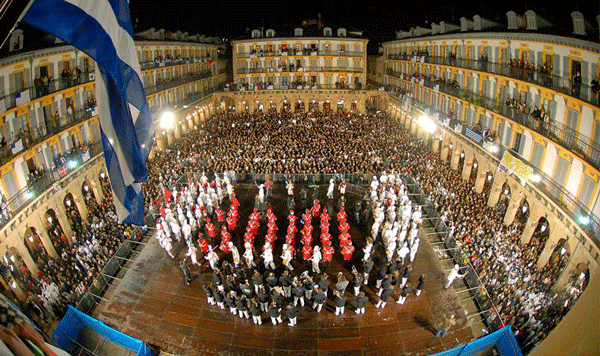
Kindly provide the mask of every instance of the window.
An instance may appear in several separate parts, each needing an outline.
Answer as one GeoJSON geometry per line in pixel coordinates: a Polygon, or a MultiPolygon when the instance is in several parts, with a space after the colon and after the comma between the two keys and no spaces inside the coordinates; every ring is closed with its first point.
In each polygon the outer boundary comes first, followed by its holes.
{"type": "Polygon", "coordinates": [[[326,36],[332,36],[332,29],[329,27],[325,27],[323,31],[323,35],[326,36]]]}
{"type": "Polygon", "coordinates": [[[586,34],[584,21],[583,15],[579,12],[575,11],[571,13],[571,15],[573,22],[573,34],[580,35],[584,35],[586,34]]]}
{"type": "Polygon", "coordinates": [[[339,47],[339,51],[341,52],[345,52],[346,50],[346,44],[340,44],[339,47]]]}
{"type": "Polygon", "coordinates": [[[299,37],[303,36],[303,29],[301,28],[295,28],[294,33],[295,36],[299,37]]]}
{"type": "Polygon", "coordinates": [[[339,28],[337,31],[337,36],[340,37],[346,37],[346,29],[344,28],[339,28]]]}

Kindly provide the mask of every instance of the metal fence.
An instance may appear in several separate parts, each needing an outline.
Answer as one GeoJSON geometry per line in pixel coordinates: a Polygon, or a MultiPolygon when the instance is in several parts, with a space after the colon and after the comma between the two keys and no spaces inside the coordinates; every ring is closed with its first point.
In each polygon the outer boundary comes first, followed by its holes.
{"type": "Polygon", "coordinates": [[[490,332],[499,329],[504,325],[502,319],[498,313],[497,309],[478,274],[468,258],[462,250],[454,237],[449,235],[449,229],[439,215],[436,209],[425,196],[421,188],[411,175],[402,174],[402,179],[408,190],[418,205],[422,206],[423,213],[427,216],[440,241],[443,242],[446,250],[455,263],[459,264],[461,268],[461,272],[465,275],[464,280],[469,292],[479,311],[476,315],[481,315],[490,332]]]}
{"type": "MultiPolygon", "coordinates": [[[[443,82],[434,81],[426,78],[418,78],[414,84],[425,86],[467,101],[490,110],[508,118],[562,145],[566,148],[580,155],[589,163],[596,168],[600,169],[600,146],[592,144],[593,140],[585,135],[561,124],[557,124],[552,121],[545,122],[534,118],[531,114],[533,107],[526,104],[525,111],[521,111],[514,107],[506,104],[506,97],[497,99],[488,97],[471,91],[466,89],[461,89],[443,82]]],[[[406,80],[412,80],[408,75],[392,71],[388,71],[389,75],[406,80]]]]}
{"type": "MultiPolygon", "coordinates": [[[[582,215],[588,217],[589,222],[584,224],[574,216],[572,216],[582,230],[586,231],[592,238],[596,245],[600,246],[600,217],[596,216],[593,211],[587,207],[587,203],[580,201],[580,198],[570,192],[540,169],[530,164],[529,165],[535,174],[542,178],[538,182],[530,180],[526,183],[534,186],[546,196],[566,211],[582,215]]],[[[438,110],[418,100],[413,97],[409,98],[403,95],[392,94],[403,100],[410,100],[410,104],[420,110],[427,113],[433,117],[437,117],[441,126],[445,125],[463,138],[463,141],[470,143],[479,147],[484,150],[499,163],[505,149],[524,162],[529,163],[526,159],[522,157],[513,149],[501,146],[500,144],[496,143],[498,147],[503,147],[496,152],[492,152],[488,148],[490,144],[483,139],[478,142],[467,134],[467,129],[475,130],[475,128],[464,121],[452,120],[445,121],[446,113],[438,110]]]]}
{"type": "Polygon", "coordinates": [[[116,276],[121,269],[129,259],[138,244],[145,234],[143,228],[138,226],[134,229],[133,236],[140,236],[140,239],[125,239],[113,256],[106,264],[96,277],[93,282],[81,298],[77,304],[77,309],[89,315],[99,301],[104,300],[103,295],[113,280],[117,279],[116,276]]]}
{"type": "Polygon", "coordinates": [[[388,59],[411,61],[415,63],[427,63],[444,65],[475,70],[504,76],[546,87],[574,97],[592,104],[596,106],[600,106],[600,92],[597,90],[593,90],[591,86],[573,78],[567,78],[545,71],[511,65],[507,63],[497,63],[481,60],[473,60],[432,56],[392,55],[388,55],[388,59]]]}

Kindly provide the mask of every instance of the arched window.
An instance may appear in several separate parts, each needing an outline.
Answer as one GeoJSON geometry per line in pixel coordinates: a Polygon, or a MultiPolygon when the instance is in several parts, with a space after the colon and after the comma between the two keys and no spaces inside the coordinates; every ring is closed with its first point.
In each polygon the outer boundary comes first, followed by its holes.
{"type": "Polygon", "coordinates": [[[536,30],[538,29],[537,24],[537,18],[535,12],[531,10],[529,10],[525,12],[526,22],[526,29],[529,30],[536,30]]]}
{"type": "Polygon", "coordinates": [[[337,36],[340,37],[346,37],[346,29],[344,28],[339,28],[337,31],[337,36]]]}
{"type": "Polygon", "coordinates": [[[508,27],[509,30],[513,30],[518,28],[516,13],[514,11],[510,11],[505,15],[507,15],[508,27]]]}
{"type": "Polygon", "coordinates": [[[267,30],[266,31],[266,37],[274,37],[275,35],[275,31],[273,29],[269,29],[267,30]]]}
{"type": "Polygon", "coordinates": [[[575,11],[571,13],[571,15],[573,22],[573,34],[578,35],[586,35],[585,26],[583,15],[580,12],[576,11],[575,11]]]}
{"type": "Polygon", "coordinates": [[[303,29],[301,28],[295,28],[294,33],[295,36],[299,37],[303,36],[303,29]]]}
{"type": "Polygon", "coordinates": [[[323,31],[323,35],[326,36],[332,36],[332,29],[329,27],[325,27],[323,31]]]}
{"type": "Polygon", "coordinates": [[[252,38],[260,38],[261,36],[261,31],[257,29],[253,29],[255,30],[252,30],[251,35],[252,38]]]}

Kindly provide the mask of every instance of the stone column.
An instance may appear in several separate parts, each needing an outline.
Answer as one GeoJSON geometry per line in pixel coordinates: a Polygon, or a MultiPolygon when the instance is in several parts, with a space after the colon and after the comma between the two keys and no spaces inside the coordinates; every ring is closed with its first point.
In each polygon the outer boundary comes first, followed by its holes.
{"type": "MultiPolygon", "coordinates": [[[[55,248],[48,234],[46,229],[42,223],[42,217],[38,217],[37,219],[32,219],[32,225],[43,244],[45,249],[50,257],[56,258],[58,256],[55,248]]],[[[22,233],[24,237],[27,229],[22,233]]]]}
{"type": "MultiPolygon", "coordinates": [[[[538,259],[537,264],[538,269],[542,268],[546,265],[560,238],[567,238],[564,233],[564,230],[560,228],[557,228],[557,224],[555,222],[554,224],[550,223],[550,235],[547,240],[545,245],[538,259]]],[[[567,240],[567,244],[570,242],[567,240]]]]}
{"type": "Polygon", "coordinates": [[[471,172],[473,163],[473,155],[471,154],[466,154],[466,156],[464,160],[464,163],[462,173],[462,178],[463,180],[468,181],[470,177],[471,172]]]}
{"type": "Polygon", "coordinates": [[[477,193],[481,193],[483,190],[487,176],[487,171],[482,172],[478,167],[478,171],[477,176],[475,182],[475,190],[477,193]]]}
{"type": "Polygon", "coordinates": [[[514,220],[516,214],[520,206],[520,202],[522,198],[522,196],[518,194],[512,193],[511,194],[511,195],[506,212],[504,217],[503,222],[506,225],[510,225],[514,220]]]}
{"type": "Polygon", "coordinates": [[[440,152],[440,159],[443,161],[445,161],[448,157],[450,151],[449,146],[445,141],[443,141],[441,142],[442,146],[440,152]]]}
{"type": "Polygon", "coordinates": [[[60,224],[69,241],[72,243],[74,240],[73,236],[73,232],[66,216],[65,211],[64,205],[62,202],[65,196],[55,198],[55,203],[53,209],[60,224]]]}
{"type": "Polygon", "coordinates": [[[498,179],[501,177],[495,176],[493,181],[491,190],[490,195],[488,201],[488,206],[493,207],[496,205],[500,197],[501,193],[502,186],[500,183],[501,179],[498,179]]]}
{"type": "Polygon", "coordinates": [[[38,270],[37,264],[36,263],[31,256],[26,246],[22,236],[21,237],[15,247],[23,259],[24,262],[27,267],[32,274],[33,276],[37,276],[38,270]]]}
{"type": "Polygon", "coordinates": [[[522,244],[528,244],[532,237],[538,224],[539,220],[543,215],[530,209],[530,213],[524,226],[522,234],[520,239],[522,244]]]}
{"type": "Polygon", "coordinates": [[[434,137],[432,137],[433,142],[432,143],[432,150],[435,154],[436,153],[440,151],[441,142],[438,138],[434,137]]]}
{"type": "Polygon", "coordinates": [[[451,169],[456,170],[458,169],[458,166],[460,158],[460,151],[457,147],[453,152],[451,159],[451,164],[450,162],[451,169]]]}

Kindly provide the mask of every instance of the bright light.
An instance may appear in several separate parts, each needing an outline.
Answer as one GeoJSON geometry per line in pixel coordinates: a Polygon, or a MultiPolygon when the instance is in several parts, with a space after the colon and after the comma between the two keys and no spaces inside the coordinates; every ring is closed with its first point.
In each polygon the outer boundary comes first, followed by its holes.
{"type": "Polygon", "coordinates": [[[500,149],[497,145],[493,145],[490,147],[490,151],[493,153],[498,153],[500,149]]]}
{"type": "Polygon", "coordinates": [[[77,162],[73,160],[70,161],[69,160],[67,164],[69,169],[73,169],[77,167],[77,162]]]}
{"type": "Polygon", "coordinates": [[[34,194],[32,192],[28,191],[24,193],[24,197],[27,201],[28,200],[34,197],[34,194]]]}
{"type": "Polygon", "coordinates": [[[11,285],[12,288],[15,289],[16,289],[16,283],[14,280],[11,285]]]}
{"type": "Polygon", "coordinates": [[[174,127],[175,120],[175,116],[173,112],[168,111],[164,111],[166,112],[163,112],[160,118],[160,127],[163,129],[170,129],[174,127]]]}
{"type": "Polygon", "coordinates": [[[527,206],[523,206],[522,210],[524,214],[525,213],[526,213],[528,209],[528,207],[527,206]]]}
{"type": "Polygon", "coordinates": [[[487,177],[490,182],[493,178],[493,177],[490,173],[487,177]]]}
{"type": "Polygon", "coordinates": [[[50,216],[48,216],[47,219],[50,224],[52,223],[52,217],[50,216]]]}
{"type": "Polygon", "coordinates": [[[584,225],[588,225],[590,221],[590,218],[587,216],[580,216],[578,219],[580,224],[584,225]]]}
{"type": "Polygon", "coordinates": [[[421,116],[417,121],[418,123],[424,131],[431,134],[435,131],[436,127],[436,125],[434,121],[430,118],[426,116],[421,116]]]}
{"type": "Polygon", "coordinates": [[[101,171],[100,176],[103,180],[105,178],[105,174],[106,173],[102,172],[101,171]]]}
{"type": "Polygon", "coordinates": [[[86,185],[85,184],[84,189],[86,192],[89,190],[89,187],[86,185]]]}
{"type": "Polygon", "coordinates": [[[478,167],[478,163],[476,162],[473,163],[473,168],[477,169],[476,168],[478,167]]]}
{"type": "Polygon", "coordinates": [[[460,153],[460,158],[464,158],[465,157],[465,153],[463,152],[460,153]]]}
{"type": "Polygon", "coordinates": [[[529,180],[531,180],[533,182],[537,183],[541,182],[541,176],[538,174],[533,174],[529,176],[529,180]]]}
{"type": "Polygon", "coordinates": [[[70,200],[66,200],[66,205],[70,207],[71,205],[71,201],[70,200]]]}

